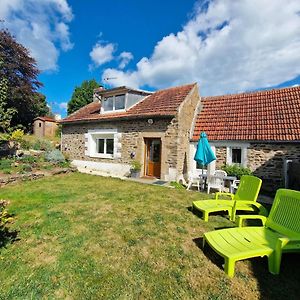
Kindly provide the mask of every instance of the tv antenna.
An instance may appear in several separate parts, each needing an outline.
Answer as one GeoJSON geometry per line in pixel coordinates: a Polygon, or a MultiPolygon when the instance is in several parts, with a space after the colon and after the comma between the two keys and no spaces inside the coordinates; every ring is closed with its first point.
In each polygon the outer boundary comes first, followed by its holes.
{"type": "Polygon", "coordinates": [[[108,77],[103,79],[105,80],[103,81],[109,81],[110,80],[117,79],[117,77],[108,77]]]}

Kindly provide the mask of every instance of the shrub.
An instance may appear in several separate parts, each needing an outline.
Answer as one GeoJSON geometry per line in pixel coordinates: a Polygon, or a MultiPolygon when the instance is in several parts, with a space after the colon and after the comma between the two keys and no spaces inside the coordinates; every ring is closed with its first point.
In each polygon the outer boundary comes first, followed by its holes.
{"type": "Polygon", "coordinates": [[[33,149],[35,150],[38,150],[49,151],[53,149],[53,147],[50,142],[46,140],[42,140],[38,139],[38,141],[37,139],[33,145],[33,149]]]}
{"type": "Polygon", "coordinates": [[[239,165],[235,164],[231,165],[225,165],[221,168],[227,173],[228,176],[235,176],[239,179],[240,179],[242,175],[252,175],[252,171],[248,168],[240,167],[239,165]]]}
{"type": "Polygon", "coordinates": [[[131,170],[134,171],[140,171],[142,166],[142,164],[138,161],[137,160],[133,160],[131,163],[131,170]]]}
{"type": "Polygon", "coordinates": [[[58,125],[56,130],[55,133],[55,137],[60,137],[61,135],[62,129],[62,125],[58,125]]]}
{"type": "Polygon", "coordinates": [[[19,143],[22,139],[24,135],[24,131],[20,129],[16,129],[18,130],[14,130],[11,134],[11,140],[15,141],[19,141],[19,143]]]}
{"type": "Polygon", "coordinates": [[[5,208],[9,203],[9,202],[4,200],[0,200],[0,230],[2,230],[5,224],[11,221],[12,220],[11,216],[10,216],[5,208]]]}
{"type": "Polygon", "coordinates": [[[10,136],[9,135],[9,134],[4,133],[0,133],[0,146],[3,142],[4,143],[8,141],[10,136]]]}
{"type": "Polygon", "coordinates": [[[1,159],[0,162],[0,170],[4,170],[11,169],[11,166],[13,161],[10,159],[1,159]]]}
{"type": "Polygon", "coordinates": [[[45,160],[53,163],[60,163],[65,162],[65,159],[63,155],[60,150],[56,149],[55,149],[51,151],[50,151],[45,154],[45,160]]]}
{"type": "Polygon", "coordinates": [[[20,145],[21,149],[25,150],[29,150],[31,147],[31,143],[27,140],[23,139],[20,141],[20,145]]]}
{"type": "Polygon", "coordinates": [[[18,172],[23,173],[27,173],[32,171],[32,167],[28,164],[22,164],[24,165],[20,165],[19,168],[20,171],[18,172]]]}
{"type": "Polygon", "coordinates": [[[28,155],[23,156],[20,160],[21,161],[24,163],[33,164],[37,162],[38,160],[38,158],[34,156],[28,155]]]}
{"type": "Polygon", "coordinates": [[[59,166],[62,168],[69,168],[71,165],[70,161],[67,160],[63,162],[59,162],[59,166]]]}

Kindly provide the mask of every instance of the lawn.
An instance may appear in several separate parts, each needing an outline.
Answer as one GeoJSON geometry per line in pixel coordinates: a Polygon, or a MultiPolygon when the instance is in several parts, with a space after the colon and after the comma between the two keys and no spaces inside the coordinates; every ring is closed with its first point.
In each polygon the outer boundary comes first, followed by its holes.
{"type": "Polygon", "coordinates": [[[283,255],[281,275],[275,276],[268,273],[267,260],[262,258],[238,262],[236,266],[236,276],[230,280],[221,269],[222,259],[216,255],[208,247],[203,250],[200,246],[203,233],[217,228],[233,226],[228,220],[221,216],[212,216],[207,224],[188,210],[192,201],[206,195],[195,192],[148,185],[97,176],[76,173],[67,175],[57,176],[7,187],[0,189],[0,199],[10,199],[9,211],[15,215],[15,221],[10,227],[10,231],[18,231],[17,240],[9,243],[0,249],[0,299],[131,299],[299,299],[300,260],[297,254],[283,255]]]}

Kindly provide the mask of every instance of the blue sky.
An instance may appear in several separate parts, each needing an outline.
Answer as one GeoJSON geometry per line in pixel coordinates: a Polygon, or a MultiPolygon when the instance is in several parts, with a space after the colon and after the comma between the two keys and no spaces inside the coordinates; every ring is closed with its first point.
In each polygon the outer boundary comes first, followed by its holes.
{"type": "Polygon", "coordinates": [[[80,84],[83,80],[94,78],[101,83],[112,86],[125,85],[153,90],[197,81],[202,95],[214,95],[277,87],[290,86],[300,84],[300,2],[296,0],[249,0],[173,1],[167,0],[161,1],[115,0],[111,1],[49,0],[0,0],[0,19],[5,19],[5,25],[31,52],[36,59],[42,72],[39,79],[45,84],[41,90],[46,96],[55,113],[65,114],[65,108],[75,86],[80,84]],[[107,77],[115,78],[106,82],[107,77]]]}
{"type": "MultiPolygon", "coordinates": [[[[74,14],[74,18],[70,24],[71,41],[75,44],[72,50],[61,54],[58,61],[59,70],[55,72],[48,71],[41,74],[40,79],[44,84],[42,91],[46,95],[49,102],[66,103],[70,98],[73,90],[76,85],[80,85],[83,80],[95,78],[100,83],[102,73],[107,66],[118,66],[116,61],[104,64],[97,68],[90,70],[89,65],[92,63],[89,54],[93,47],[97,41],[103,41],[103,44],[112,43],[116,45],[116,52],[129,51],[134,54],[135,60],[150,55],[156,43],[166,35],[173,31],[179,31],[188,18],[188,14],[193,10],[194,1],[178,1],[179,5],[174,6],[172,0],[162,1],[153,1],[150,6],[148,1],[140,1],[136,0],[126,1],[119,0],[114,2],[112,6],[111,1],[101,1],[91,0],[87,5],[86,1],[68,1],[74,14]],[[172,6],[172,14],[170,9],[172,6]]],[[[134,65],[131,61],[129,67],[134,65]]],[[[62,108],[58,111],[62,112],[62,108]]]]}

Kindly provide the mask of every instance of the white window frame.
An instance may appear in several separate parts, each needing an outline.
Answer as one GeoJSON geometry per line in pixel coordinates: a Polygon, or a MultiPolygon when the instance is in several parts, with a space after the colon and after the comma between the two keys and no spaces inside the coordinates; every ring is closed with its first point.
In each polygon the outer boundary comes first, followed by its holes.
{"type": "Polygon", "coordinates": [[[228,145],[227,143],[226,152],[226,164],[229,165],[238,164],[232,162],[232,150],[235,149],[241,149],[241,163],[237,165],[239,165],[242,167],[247,167],[247,149],[249,146],[248,144],[240,143],[231,143],[228,145]]]}
{"type": "Polygon", "coordinates": [[[118,136],[117,129],[97,129],[95,130],[89,130],[87,136],[88,141],[87,146],[87,155],[91,157],[100,158],[115,159],[119,157],[118,151],[117,146],[118,148],[118,136]],[[98,153],[98,140],[101,139],[105,139],[105,142],[104,149],[106,153],[106,140],[109,139],[113,139],[114,141],[114,145],[113,154],[102,153],[98,153]]]}
{"type": "Polygon", "coordinates": [[[96,140],[96,153],[98,154],[105,155],[109,155],[113,156],[114,152],[114,150],[112,154],[111,153],[107,153],[107,141],[108,139],[113,140],[113,144],[114,142],[114,137],[112,136],[107,136],[105,137],[97,137],[96,140]],[[104,140],[104,151],[103,153],[99,153],[98,150],[99,152],[99,140],[104,140]]]}
{"type": "Polygon", "coordinates": [[[127,93],[123,94],[118,94],[105,97],[104,97],[103,101],[107,101],[104,99],[109,98],[113,98],[113,109],[111,110],[105,110],[103,106],[101,108],[101,113],[116,112],[122,112],[126,111],[127,94],[127,93]],[[115,109],[115,100],[116,96],[122,96],[120,95],[124,95],[124,108],[122,109],[115,109]]]}

